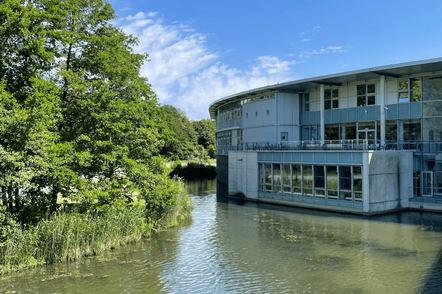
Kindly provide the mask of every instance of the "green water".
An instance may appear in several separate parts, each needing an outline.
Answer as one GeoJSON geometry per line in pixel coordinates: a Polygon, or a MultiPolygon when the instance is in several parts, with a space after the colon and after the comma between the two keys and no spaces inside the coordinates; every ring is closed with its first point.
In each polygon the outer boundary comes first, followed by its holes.
{"type": "Polygon", "coordinates": [[[442,292],[442,262],[439,254],[442,248],[442,214],[408,212],[371,218],[313,211],[252,203],[239,203],[216,198],[216,180],[189,182],[189,192],[192,196],[195,206],[191,219],[178,228],[158,233],[149,239],[117,249],[101,256],[83,259],[77,262],[45,266],[16,273],[0,276],[0,293],[233,293],[437,293],[442,292]]]}

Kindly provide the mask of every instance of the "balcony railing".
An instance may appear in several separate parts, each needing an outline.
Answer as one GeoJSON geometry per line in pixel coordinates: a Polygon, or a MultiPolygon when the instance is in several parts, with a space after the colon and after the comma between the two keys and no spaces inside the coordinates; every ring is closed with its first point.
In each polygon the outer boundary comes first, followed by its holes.
{"type": "Polygon", "coordinates": [[[326,140],[322,142],[318,140],[306,141],[271,142],[263,142],[245,143],[235,146],[220,146],[228,150],[249,151],[266,151],[275,150],[279,151],[290,150],[372,150],[404,150],[428,152],[442,152],[442,141],[387,141],[382,145],[380,140],[361,139],[359,140],[326,140]]]}

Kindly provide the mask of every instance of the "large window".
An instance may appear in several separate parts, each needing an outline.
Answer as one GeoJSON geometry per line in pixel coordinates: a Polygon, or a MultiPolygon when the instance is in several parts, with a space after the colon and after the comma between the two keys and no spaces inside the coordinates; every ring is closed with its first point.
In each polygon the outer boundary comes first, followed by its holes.
{"type": "Polygon", "coordinates": [[[334,109],[339,108],[339,89],[328,89],[324,91],[324,106],[325,110],[330,109],[334,109]]]}
{"type": "Polygon", "coordinates": [[[325,181],[324,166],[314,166],[314,180],[315,192],[315,196],[318,198],[324,198],[325,196],[325,181]]]}
{"type": "Polygon", "coordinates": [[[291,168],[290,164],[284,164],[283,167],[283,193],[286,195],[291,195],[291,168]]]}
{"type": "Polygon", "coordinates": [[[399,103],[410,102],[416,102],[421,101],[421,80],[412,78],[413,79],[402,80],[398,81],[398,101],[399,103]]]}
{"type": "Polygon", "coordinates": [[[375,84],[364,84],[362,85],[357,85],[357,106],[359,107],[363,107],[369,105],[375,105],[376,101],[375,97],[376,89],[375,84]]]}
{"type": "Polygon", "coordinates": [[[326,124],[325,127],[325,140],[338,140],[340,139],[339,128],[339,124],[337,123],[335,124],[326,124]]]}
{"type": "Polygon", "coordinates": [[[310,110],[310,97],[309,93],[300,94],[302,95],[302,111],[305,112],[309,112],[310,110]]]}
{"type": "Polygon", "coordinates": [[[306,165],[284,163],[259,163],[259,192],[267,195],[264,197],[281,198],[288,200],[295,200],[342,205],[359,206],[362,201],[362,168],[358,166],[317,165],[305,164],[306,165]],[[350,202],[354,204],[347,204],[350,202]]]}
{"type": "Polygon", "coordinates": [[[301,191],[302,186],[301,179],[302,181],[301,165],[292,165],[292,176],[293,194],[295,196],[302,196],[302,189],[301,191]]]}

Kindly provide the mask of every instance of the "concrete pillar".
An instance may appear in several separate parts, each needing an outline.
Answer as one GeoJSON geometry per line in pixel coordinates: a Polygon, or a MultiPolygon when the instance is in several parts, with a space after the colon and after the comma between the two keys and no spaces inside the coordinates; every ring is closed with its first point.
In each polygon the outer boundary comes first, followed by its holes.
{"type": "Polygon", "coordinates": [[[321,145],[324,145],[325,132],[325,128],[324,115],[325,101],[324,103],[325,96],[324,92],[325,92],[323,83],[320,86],[320,135],[321,145]]]}
{"type": "Polygon", "coordinates": [[[380,128],[381,134],[380,133],[381,143],[380,145],[383,149],[385,145],[386,147],[385,136],[386,136],[385,131],[385,124],[386,126],[385,119],[385,112],[386,108],[385,101],[385,76],[381,74],[380,79],[380,124],[381,124],[380,128]]]}

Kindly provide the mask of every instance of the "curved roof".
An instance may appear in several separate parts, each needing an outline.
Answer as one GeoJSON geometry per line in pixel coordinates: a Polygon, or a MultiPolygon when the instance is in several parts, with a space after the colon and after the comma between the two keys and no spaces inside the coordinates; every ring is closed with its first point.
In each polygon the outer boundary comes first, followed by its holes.
{"type": "Polygon", "coordinates": [[[316,87],[321,84],[328,85],[339,85],[352,82],[379,78],[380,75],[398,78],[402,76],[434,71],[434,72],[442,70],[442,57],[423,60],[389,65],[369,68],[333,74],[292,81],[284,83],[280,83],[263,87],[253,89],[237,93],[217,100],[211,103],[209,110],[211,118],[215,120],[216,109],[225,104],[243,98],[250,95],[263,93],[271,91],[290,92],[301,92],[308,89],[316,87]]]}

